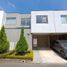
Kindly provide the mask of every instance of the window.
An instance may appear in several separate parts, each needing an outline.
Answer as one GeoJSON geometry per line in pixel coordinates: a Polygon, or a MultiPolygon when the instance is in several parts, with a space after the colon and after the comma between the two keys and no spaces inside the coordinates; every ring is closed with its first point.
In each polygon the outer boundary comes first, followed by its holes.
{"type": "Polygon", "coordinates": [[[21,25],[25,27],[30,27],[31,23],[31,18],[22,18],[21,21],[21,25]]]}
{"type": "Polygon", "coordinates": [[[16,22],[16,17],[7,17],[6,20],[6,24],[15,24],[16,22]]]}
{"type": "Polygon", "coordinates": [[[37,38],[34,38],[33,41],[33,42],[34,45],[32,46],[37,47],[37,38]]]}
{"type": "Polygon", "coordinates": [[[62,24],[66,24],[67,22],[67,15],[61,15],[61,20],[62,24]]]}
{"type": "Polygon", "coordinates": [[[37,15],[36,18],[36,22],[39,23],[48,23],[48,17],[43,15],[37,15]]]}

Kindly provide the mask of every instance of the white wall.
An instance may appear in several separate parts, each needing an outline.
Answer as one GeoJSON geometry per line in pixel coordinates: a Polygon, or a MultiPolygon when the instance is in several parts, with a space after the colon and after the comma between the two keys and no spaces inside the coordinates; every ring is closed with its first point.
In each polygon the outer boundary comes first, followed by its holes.
{"type": "Polygon", "coordinates": [[[4,11],[0,11],[0,30],[1,28],[3,24],[3,23],[4,11]]]}
{"type": "Polygon", "coordinates": [[[61,17],[61,15],[67,15],[67,11],[32,11],[31,14],[31,33],[67,33],[67,24],[62,24],[61,17]],[[43,23],[37,24],[36,21],[36,15],[48,15],[48,24],[43,23]]]}
{"type": "Polygon", "coordinates": [[[61,17],[61,15],[67,15],[67,11],[55,11],[54,13],[55,17],[54,15],[55,19],[55,23],[56,33],[67,33],[67,24],[65,23],[66,24],[62,24],[61,17]]]}
{"type": "Polygon", "coordinates": [[[34,11],[32,12],[31,13],[31,33],[54,33],[55,32],[54,25],[54,19],[53,12],[51,11],[34,11]],[[36,15],[47,15],[48,17],[48,23],[47,24],[45,23],[38,23],[37,25],[36,20],[36,15]]]}

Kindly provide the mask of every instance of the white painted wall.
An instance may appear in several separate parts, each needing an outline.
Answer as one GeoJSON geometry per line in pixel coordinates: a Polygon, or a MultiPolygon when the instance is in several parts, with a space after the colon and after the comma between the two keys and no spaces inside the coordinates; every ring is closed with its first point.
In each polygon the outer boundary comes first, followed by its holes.
{"type": "Polygon", "coordinates": [[[51,11],[32,11],[31,14],[31,33],[54,33],[55,32],[54,23],[54,19],[53,12],[51,11]],[[45,23],[39,23],[41,24],[38,23],[37,25],[36,20],[36,15],[47,15],[48,17],[48,23],[47,24],[45,23]]]}
{"type": "Polygon", "coordinates": [[[0,30],[1,28],[3,24],[3,23],[4,11],[0,11],[0,30]]]}
{"type": "Polygon", "coordinates": [[[62,24],[61,17],[61,15],[67,15],[67,11],[32,11],[31,14],[31,33],[67,33],[67,24],[62,24]],[[36,21],[36,15],[48,15],[48,24],[43,23],[37,24],[36,21]]]}
{"type": "Polygon", "coordinates": [[[54,15],[55,19],[55,23],[56,33],[67,33],[67,24],[65,23],[66,24],[62,24],[61,17],[61,15],[67,15],[67,11],[55,11],[54,13],[55,17],[54,15]]]}

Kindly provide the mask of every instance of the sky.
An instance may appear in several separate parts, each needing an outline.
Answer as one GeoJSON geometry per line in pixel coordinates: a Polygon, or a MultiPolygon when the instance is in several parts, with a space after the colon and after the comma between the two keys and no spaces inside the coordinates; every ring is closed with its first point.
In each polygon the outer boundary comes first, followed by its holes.
{"type": "Polygon", "coordinates": [[[40,10],[38,11],[51,10],[67,10],[67,0],[0,0],[0,10],[4,10],[6,12],[10,12],[23,13],[31,13],[31,11],[36,11],[40,10]]]}

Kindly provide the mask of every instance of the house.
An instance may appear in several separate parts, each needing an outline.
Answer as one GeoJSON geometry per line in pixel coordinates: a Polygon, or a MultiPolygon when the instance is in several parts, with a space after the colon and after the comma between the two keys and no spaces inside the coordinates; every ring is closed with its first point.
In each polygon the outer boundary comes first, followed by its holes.
{"type": "Polygon", "coordinates": [[[49,47],[50,49],[52,41],[58,39],[67,39],[67,11],[32,11],[31,14],[27,14],[13,13],[5,13],[4,11],[0,11],[0,26],[2,26],[4,24],[6,32],[8,39],[10,42],[10,50],[14,49],[18,40],[19,40],[20,34],[21,27],[22,28],[24,28],[24,35],[26,38],[28,45],[28,49],[40,48],[42,47],[46,48],[44,47],[49,47]]]}
{"type": "Polygon", "coordinates": [[[52,46],[52,42],[53,40],[62,39],[67,39],[67,11],[32,11],[31,14],[31,26],[32,40],[33,41],[32,46],[35,47],[51,47],[52,46]]]}
{"type": "Polygon", "coordinates": [[[32,49],[32,35],[31,34],[30,28],[31,28],[31,15],[30,14],[19,14],[19,13],[6,13],[4,11],[0,11],[0,14],[1,16],[0,16],[0,20],[1,21],[0,24],[2,26],[4,24],[7,36],[10,43],[10,50],[13,50],[15,48],[16,44],[18,41],[20,37],[20,33],[22,28],[24,28],[24,35],[26,39],[28,44],[28,49],[30,49],[30,50],[32,49]],[[3,17],[2,16],[3,16],[3,17]],[[2,18],[1,17],[2,17],[2,18]],[[4,20],[3,20],[4,19],[4,20]],[[2,20],[2,21],[1,20],[2,20]],[[31,45],[31,46],[30,46],[31,45]]]}

